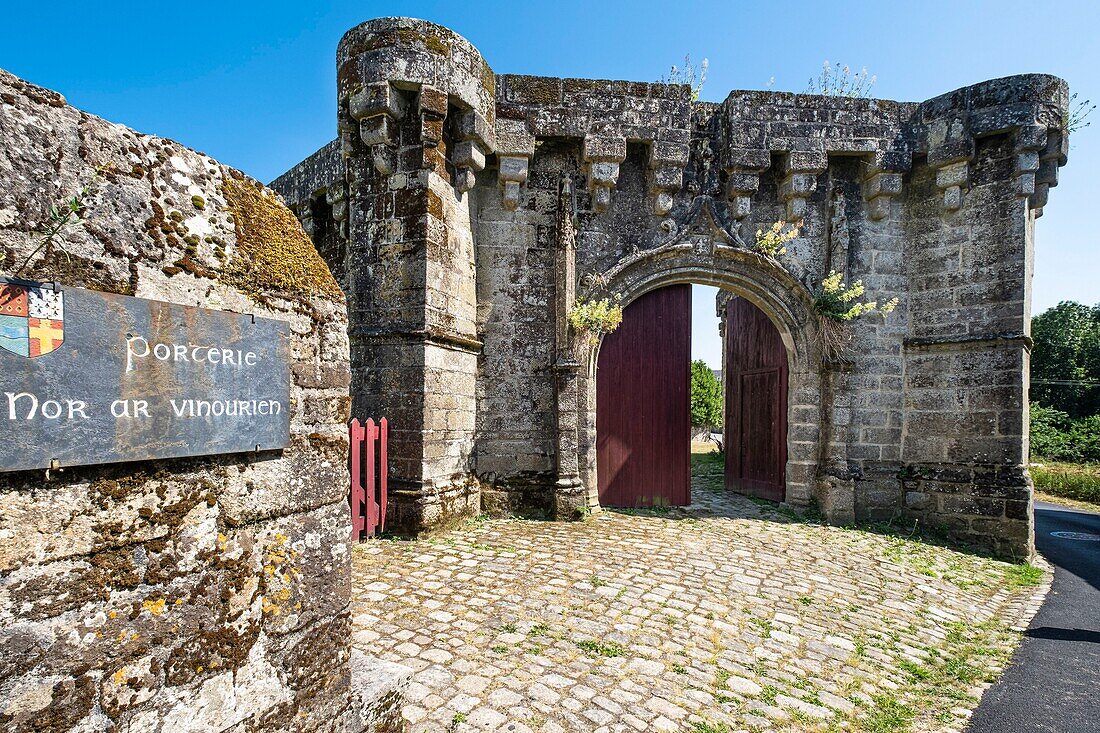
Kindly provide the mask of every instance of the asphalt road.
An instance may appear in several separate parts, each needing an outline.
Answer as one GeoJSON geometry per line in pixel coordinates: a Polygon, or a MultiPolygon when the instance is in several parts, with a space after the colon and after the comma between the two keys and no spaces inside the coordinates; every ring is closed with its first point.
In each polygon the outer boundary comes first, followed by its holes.
{"type": "Polygon", "coordinates": [[[986,692],[968,728],[968,733],[1022,733],[1056,731],[1060,733],[1100,733],[1100,542],[1054,536],[1054,531],[1100,535],[1100,514],[1078,511],[1040,502],[1035,505],[1037,549],[1056,567],[1051,591],[1030,626],[1021,645],[1001,680],[986,692]]]}

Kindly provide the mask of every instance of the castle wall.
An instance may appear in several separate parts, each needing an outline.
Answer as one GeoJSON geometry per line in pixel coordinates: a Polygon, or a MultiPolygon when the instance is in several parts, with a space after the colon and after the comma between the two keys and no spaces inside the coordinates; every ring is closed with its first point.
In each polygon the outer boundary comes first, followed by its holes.
{"type": "Polygon", "coordinates": [[[0,71],[0,254],[3,271],[31,279],[285,321],[290,329],[290,446],[284,450],[0,474],[0,726],[6,731],[372,731],[398,730],[401,673],[351,653],[349,612],[351,551],[346,468],[349,371],[347,317],[343,295],[294,217],[269,189],[201,153],[93,117],[67,105],[61,96],[0,71]],[[88,187],[78,218],[36,254],[49,207],[66,201],[88,187]],[[352,689],[370,682],[388,699],[366,700],[352,689]]]}

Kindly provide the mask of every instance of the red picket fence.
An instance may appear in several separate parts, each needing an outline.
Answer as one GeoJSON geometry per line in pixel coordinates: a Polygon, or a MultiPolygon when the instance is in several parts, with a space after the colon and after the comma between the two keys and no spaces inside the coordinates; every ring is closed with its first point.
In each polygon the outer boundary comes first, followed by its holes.
{"type": "Polygon", "coordinates": [[[388,445],[388,423],[385,417],[376,424],[372,418],[361,425],[357,418],[351,421],[349,427],[350,443],[350,469],[351,483],[350,498],[354,540],[372,536],[377,532],[383,532],[387,505],[388,445]]]}

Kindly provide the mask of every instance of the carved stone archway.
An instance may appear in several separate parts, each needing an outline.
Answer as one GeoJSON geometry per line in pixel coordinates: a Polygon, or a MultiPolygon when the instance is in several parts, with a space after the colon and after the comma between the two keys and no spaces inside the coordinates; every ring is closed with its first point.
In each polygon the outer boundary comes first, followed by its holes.
{"type": "MultiPolygon", "coordinates": [[[[832,446],[827,433],[832,407],[828,375],[822,361],[816,335],[817,323],[809,290],[776,262],[733,243],[720,243],[711,238],[708,247],[704,239],[685,232],[659,247],[633,254],[597,279],[589,297],[620,296],[624,305],[659,287],[687,283],[715,286],[745,298],[761,309],[778,329],[787,351],[789,367],[786,491],[787,503],[806,508],[816,499],[830,522],[851,522],[850,490],[838,482],[827,480],[828,467],[844,460],[836,451],[843,451],[843,445],[832,446]]],[[[589,505],[596,506],[596,377],[598,346],[591,354],[579,384],[578,436],[582,480],[587,489],[589,505]]]]}

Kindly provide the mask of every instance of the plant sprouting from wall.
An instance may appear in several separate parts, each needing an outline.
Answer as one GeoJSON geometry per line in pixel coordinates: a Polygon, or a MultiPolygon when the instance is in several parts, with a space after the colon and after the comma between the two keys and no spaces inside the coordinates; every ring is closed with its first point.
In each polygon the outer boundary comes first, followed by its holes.
{"type": "Polygon", "coordinates": [[[623,312],[619,295],[612,298],[605,298],[597,300],[578,299],[568,315],[568,320],[574,334],[574,348],[578,355],[582,354],[586,349],[597,345],[602,335],[615,331],[622,322],[623,312]]]}
{"type": "Polygon", "coordinates": [[[885,315],[893,311],[899,301],[896,297],[880,305],[875,301],[857,302],[865,293],[865,289],[860,279],[848,285],[844,284],[842,274],[835,271],[830,271],[815,295],[814,305],[817,315],[837,321],[850,321],[863,315],[877,311],[885,315]]]}
{"type": "Polygon", "coordinates": [[[801,221],[790,224],[783,221],[777,221],[766,229],[757,229],[754,242],[752,246],[753,251],[770,258],[776,258],[786,254],[786,245],[798,237],[802,225],[801,221]]]}
{"type": "Polygon", "coordinates": [[[691,89],[692,101],[698,101],[707,77],[709,66],[709,60],[705,57],[698,66],[692,64],[689,53],[684,58],[683,66],[671,66],[669,73],[661,79],[659,83],[679,85],[688,85],[691,89]]]}
{"type": "Polygon", "coordinates": [[[1078,93],[1073,93],[1070,97],[1068,106],[1063,115],[1063,125],[1067,133],[1073,133],[1091,125],[1091,120],[1086,119],[1095,110],[1097,105],[1091,103],[1089,99],[1079,100],[1078,93]]]}
{"type": "Polygon", "coordinates": [[[869,75],[866,67],[854,72],[848,65],[832,64],[826,59],[818,77],[810,79],[805,93],[826,96],[857,98],[867,98],[877,79],[875,75],[869,75]]]}
{"type": "Polygon", "coordinates": [[[885,316],[892,312],[898,304],[898,298],[893,298],[881,304],[876,301],[859,301],[866,292],[862,282],[857,280],[849,285],[844,283],[842,274],[831,270],[815,294],[814,299],[814,309],[820,320],[820,336],[822,352],[826,359],[837,359],[843,352],[851,338],[848,325],[851,321],[874,312],[878,312],[885,316]]]}
{"type": "Polygon", "coordinates": [[[14,276],[18,277],[41,251],[54,243],[56,238],[68,229],[79,223],[88,198],[98,185],[100,176],[108,169],[105,165],[96,168],[90,181],[86,184],[74,195],[57,204],[51,204],[48,209],[46,219],[33,230],[39,239],[39,243],[14,272],[14,276]]]}

